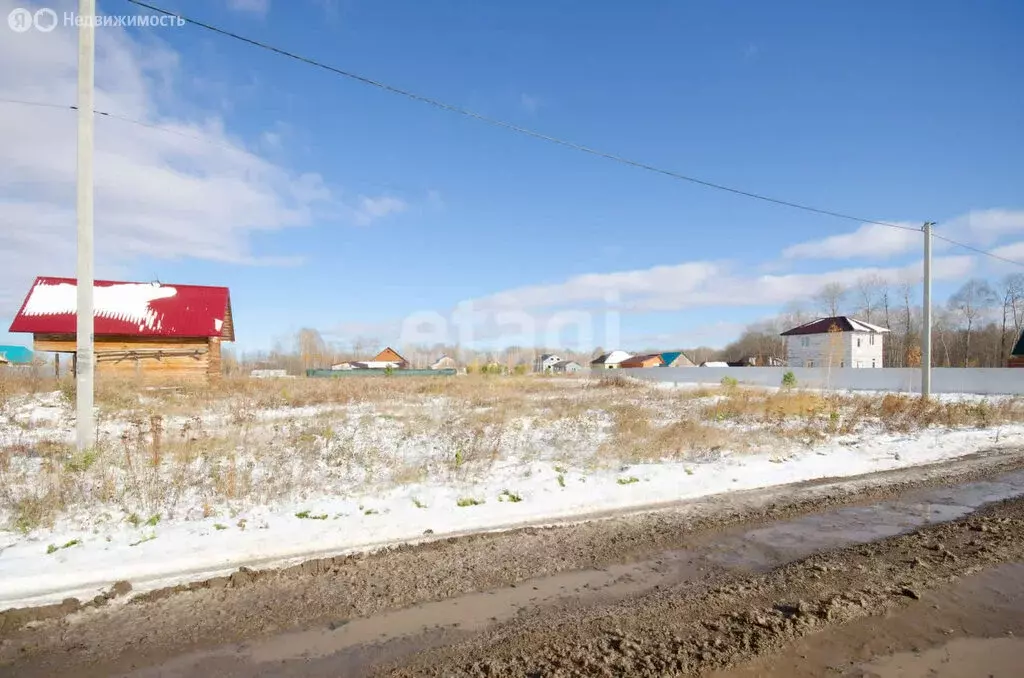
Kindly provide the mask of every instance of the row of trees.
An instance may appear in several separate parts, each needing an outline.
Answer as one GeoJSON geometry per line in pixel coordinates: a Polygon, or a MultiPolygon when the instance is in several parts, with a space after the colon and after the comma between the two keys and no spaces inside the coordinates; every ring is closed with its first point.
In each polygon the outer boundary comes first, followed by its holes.
{"type": "MultiPolygon", "coordinates": [[[[835,283],[824,286],[809,302],[789,305],[777,318],[752,325],[736,340],[719,352],[718,357],[725,360],[738,360],[746,356],[785,357],[785,344],[780,332],[821,316],[847,315],[890,329],[885,339],[885,364],[894,368],[920,365],[922,317],[920,285],[910,282],[894,284],[878,276],[868,276],[849,287],[835,283]]],[[[992,367],[1004,366],[1015,343],[1024,328],[1024,274],[1010,274],[995,283],[980,278],[968,280],[949,297],[945,305],[933,309],[933,365],[946,367],[957,366],[992,367]]]]}

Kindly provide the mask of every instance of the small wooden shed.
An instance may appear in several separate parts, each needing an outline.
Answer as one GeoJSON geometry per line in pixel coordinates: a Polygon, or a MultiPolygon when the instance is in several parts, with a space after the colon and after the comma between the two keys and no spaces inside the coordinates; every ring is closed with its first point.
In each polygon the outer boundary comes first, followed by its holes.
{"type": "MultiPolygon", "coordinates": [[[[96,374],[140,378],[145,382],[208,381],[221,376],[221,343],[235,339],[228,287],[109,281],[94,281],[94,322],[96,374]]],[[[34,350],[62,354],[70,354],[74,365],[76,348],[77,282],[72,278],[38,277],[9,328],[12,333],[32,333],[34,350]]]]}

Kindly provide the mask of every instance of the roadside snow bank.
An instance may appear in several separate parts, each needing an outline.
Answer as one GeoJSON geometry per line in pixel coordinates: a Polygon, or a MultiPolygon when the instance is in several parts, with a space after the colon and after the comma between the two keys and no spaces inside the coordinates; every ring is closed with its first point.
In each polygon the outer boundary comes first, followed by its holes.
{"type": "Polygon", "coordinates": [[[311,496],[300,503],[280,503],[207,518],[138,522],[137,526],[90,521],[86,515],[61,519],[54,528],[30,533],[0,532],[0,609],[54,603],[68,597],[89,599],[119,580],[129,580],[137,592],[230,573],[239,567],[277,567],[310,558],[368,550],[404,542],[541,523],[570,520],[605,511],[626,511],[737,490],[755,489],[827,477],[844,477],[942,461],[997,447],[1016,447],[1024,443],[1024,425],[1014,424],[991,429],[952,431],[934,428],[908,435],[862,434],[839,439],[783,457],[769,454],[728,455],[711,462],[637,464],[616,470],[589,471],[537,461],[497,463],[481,481],[469,483],[418,482],[360,497],[311,496]]]}

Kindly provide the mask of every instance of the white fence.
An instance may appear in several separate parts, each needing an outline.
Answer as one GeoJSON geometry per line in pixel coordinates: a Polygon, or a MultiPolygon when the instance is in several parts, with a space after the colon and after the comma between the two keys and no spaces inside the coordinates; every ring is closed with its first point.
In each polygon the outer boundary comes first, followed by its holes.
{"type": "MultiPolygon", "coordinates": [[[[921,372],[920,368],[881,368],[875,369],[831,368],[740,367],[730,368],[695,367],[685,368],[659,368],[655,367],[614,370],[594,370],[593,376],[625,376],[652,381],[694,384],[720,384],[724,377],[730,377],[742,384],[765,386],[780,386],[785,372],[792,371],[797,381],[797,386],[840,390],[920,393],[921,372]]],[[[1024,368],[932,368],[932,393],[944,393],[1001,394],[1024,395],[1024,368]]]]}

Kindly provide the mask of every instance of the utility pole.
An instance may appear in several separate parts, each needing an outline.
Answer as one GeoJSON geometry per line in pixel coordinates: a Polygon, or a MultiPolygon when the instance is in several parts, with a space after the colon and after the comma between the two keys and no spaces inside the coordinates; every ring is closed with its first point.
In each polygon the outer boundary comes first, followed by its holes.
{"type": "Polygon", "coordinates": [[[925,222],[922,228],[924,236],[924,267],[923,290],[923,308],[921,360],[921,398],[929,398],[931,393],[932,339],[932,303],[931,299],[932,285],[931,263],[932,257],[932,228],[935,222],[925,222]]]}
{"type": "Polygon", "coordinates": [[[77,301],[76,350],[77,362],[76,385],[76,446],[80,452],[94,447],[94,275],[93,218],[94,214],[93,183],[94,113],[95,0],[79,0],[78,19],[78,37],[79,41],[77,99],[77,253],[77,301]]]}

